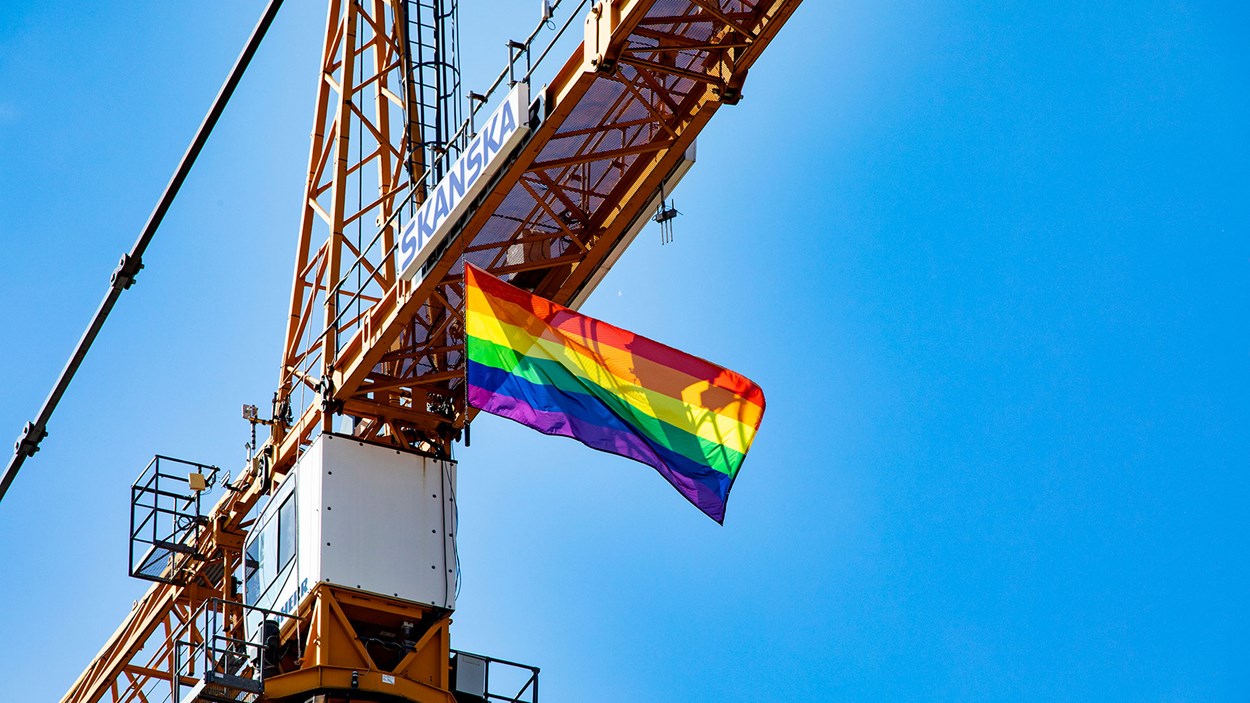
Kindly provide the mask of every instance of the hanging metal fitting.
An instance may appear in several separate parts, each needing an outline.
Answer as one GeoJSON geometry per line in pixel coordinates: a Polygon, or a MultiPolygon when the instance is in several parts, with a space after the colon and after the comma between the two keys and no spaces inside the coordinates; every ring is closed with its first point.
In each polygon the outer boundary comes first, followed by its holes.
{"type": "Polygon", "coordinates": [[[121,258],[117,267],[111,275],[111,284],[112,288],[119,291],[128,289],[133,285],[140,270],[144,268],[141,257],[125,254],[121,258]]]}
{"type": "Polygon", "coordinates": [[[661,233],[661,245],[673,242],[673,226],[672,222],[677,216],[681,214],[675,207],[675,201],[666,201],[663,187],[659,191],[659,204],[652,220],[660,225],[661,233]]]}
{"type": "Polygon", "coordinates": [[[334,398],[334,385],[328,370],[318,384],[318,391],[320,395],[322,412],[326,414],[339,414],[342,412],[343,402],[334,398]]]}
{"type": "Polygon", "coordinates": [[[14,445],[15,453],[19,456],[24,457],[28,457],[32,456],[39,451],[39,446],[42,440],[47,437],[47,432],[45,428],[41,427],[36,428],[35,423],[27,422],[24,426],[20,436],[14,445]]]}

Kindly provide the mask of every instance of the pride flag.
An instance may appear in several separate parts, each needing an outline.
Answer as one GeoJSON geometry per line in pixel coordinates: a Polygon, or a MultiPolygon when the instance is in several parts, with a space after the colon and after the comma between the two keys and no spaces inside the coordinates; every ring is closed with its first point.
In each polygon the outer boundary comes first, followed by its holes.
{"type": "Polygon", "coordinates": [[[635,459],[653,467],[693,504],[721,524],[729,491],[761,422],[765,404],[761,389],[745,377],[696,357],[568,309],[510,285],[468,265],[465,270],[467,383],[469,405],[552,435],[572,437],[593,448],[635,459]]]}

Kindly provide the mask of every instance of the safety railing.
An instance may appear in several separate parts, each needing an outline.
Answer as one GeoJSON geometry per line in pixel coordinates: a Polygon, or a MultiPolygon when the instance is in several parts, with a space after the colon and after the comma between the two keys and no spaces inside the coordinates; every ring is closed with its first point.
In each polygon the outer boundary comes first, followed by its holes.
{"type": "Polygon", "coordinates": [[[202,557],[195,552],[201,529],[206,525],[201,496],[215,485],[218,467],[157,455],[150,462],[132,486],[129,552],[129,574],[136,578],[167,583],[177,583],[179,570],[188,560],[202,557]]]}
{"type": "Polygon", "coordinates": [[[206,600],[177,635],[174,645],[174,700],[181,703],[239,701],[251,701],[263,693],[265,676],[276,673],[279,659],[283,656],[278,638],[282,623],[294,616],[217,598],[206,600]],[[258,622],[257,631],[249,638],[246,631],[248,621],[258,622]]]}
{"type": "Polygon", "coordinates": [[[453,691],[458,703],[538,703],[538,683],[540,668],[492,657],[452,649],[453,691]]]}

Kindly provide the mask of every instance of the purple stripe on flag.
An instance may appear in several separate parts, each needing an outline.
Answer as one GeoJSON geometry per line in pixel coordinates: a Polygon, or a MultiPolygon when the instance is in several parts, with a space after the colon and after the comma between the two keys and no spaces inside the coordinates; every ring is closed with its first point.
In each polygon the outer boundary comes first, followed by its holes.
{"type": "Polygon", "coordinates": [[[592,448],[629,457],[653,467],[694,505],[719,523],[723,523],[726,501],[732,480],[726,475],[708,468],[701,468],[702,475],[689,476],[676,470],[670,461],[660,455],[673,453],[656,447],[631,429],[596,400],[565,393],[550,386],[533,384],[504,372],[508,376],[491,391],[471,383],[468,389],[469,405],[508,418],[546,434],[573,438],[592,448]],[[542,410],[542,406],[563,408],[561,411],[542,410]]]}

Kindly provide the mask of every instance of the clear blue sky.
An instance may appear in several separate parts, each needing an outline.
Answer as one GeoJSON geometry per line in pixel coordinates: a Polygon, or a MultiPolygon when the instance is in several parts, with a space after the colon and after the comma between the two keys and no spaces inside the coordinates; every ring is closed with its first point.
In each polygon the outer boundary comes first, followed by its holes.
{"type": "MultiPolygon", "coordinates": [[[[1212,2],[807,2],[752,72],[741,105],[723,110],[700,139],[699,163],[677,193],[676,243],[646,230],[589,302],[586,311],[743,372],[765,388],[770,408],[720,529],[645,467],[483,416],[460,457],[463,589],[453,628],[456,646],[542,666],[545,701],[1088,701],[1246,701],[1250,694],[1248,493],[1250,486],[1250,15],[1243,4],[1212,2]]],[[[51,434],[0,507],[0,680],[6,700],[57,700],[145,588],[126,577],[127,488],[155,451],[238,469],[246,436],[240,403],[266,404],[275,385],[324,14],[321,2],[289,3],[155,242],[138,286],[126,293],[50,427],[51,434]]],[[[179,158],[263,4],[258,0],[210,3],[3,3],[0,15],[0,234],[6,273],[0,277],[0,440],[7,442],[34,413],[179,158]]],[[[466,85],[480,90],[505,59],[504,41],[532,27],[538,3],[462,0],[466,85]]]]}

